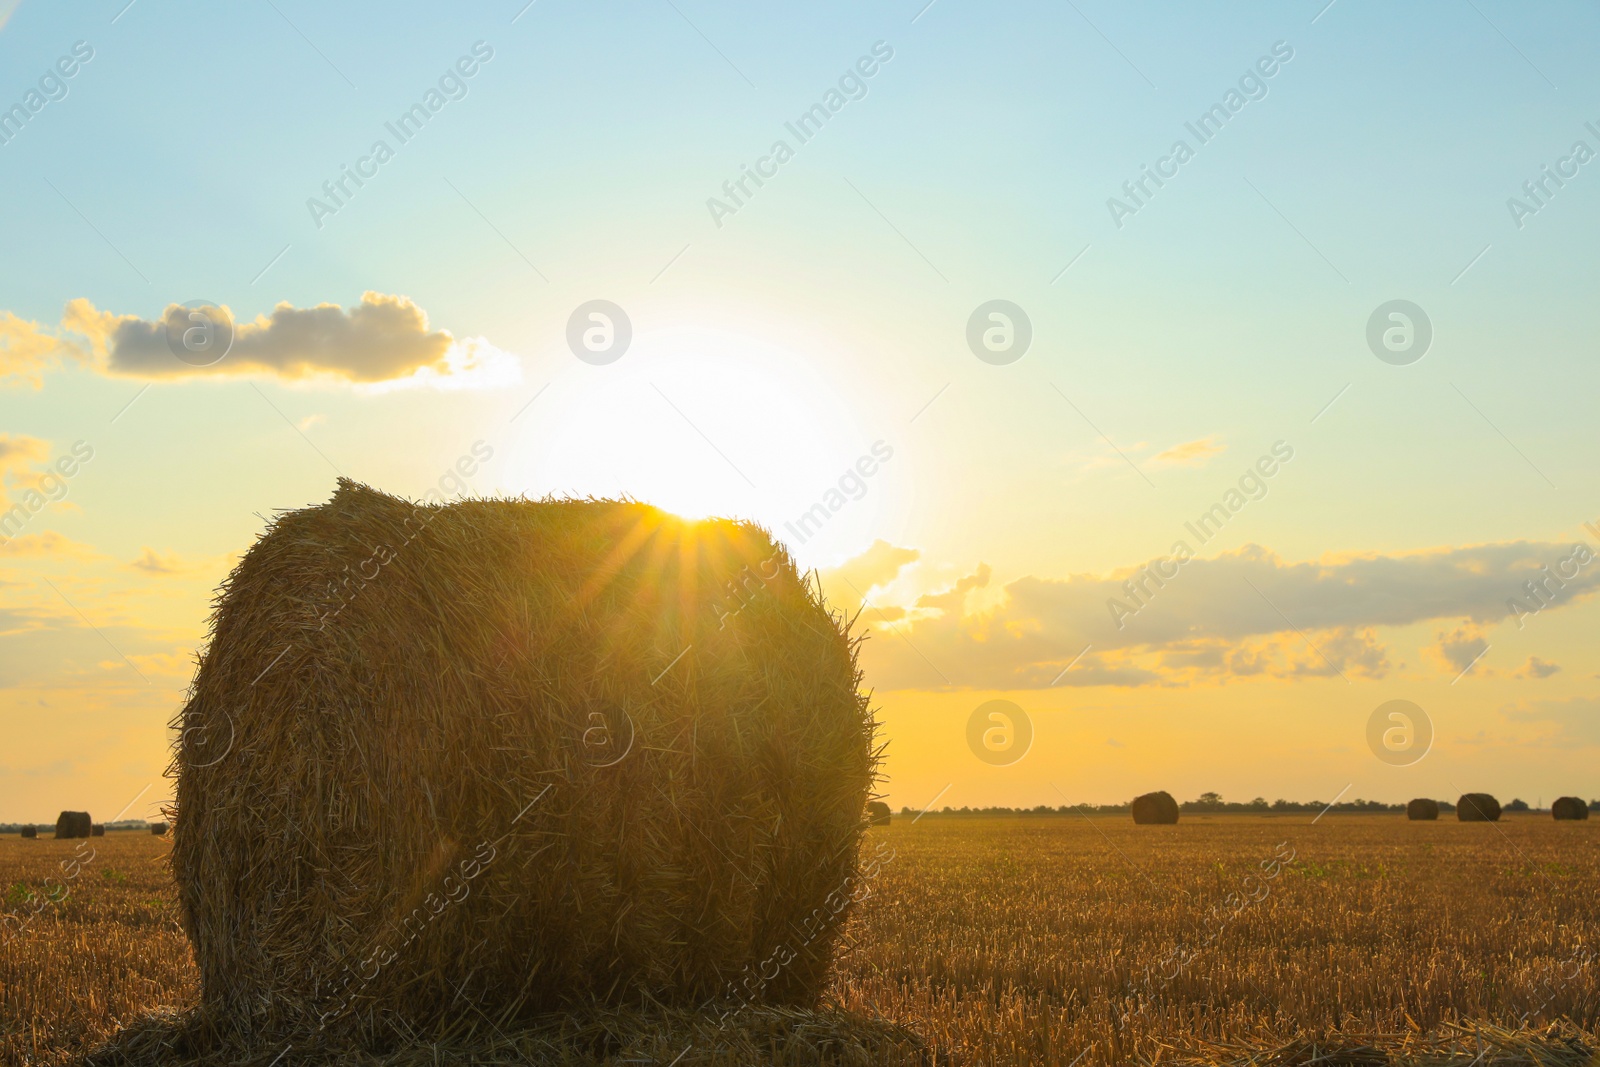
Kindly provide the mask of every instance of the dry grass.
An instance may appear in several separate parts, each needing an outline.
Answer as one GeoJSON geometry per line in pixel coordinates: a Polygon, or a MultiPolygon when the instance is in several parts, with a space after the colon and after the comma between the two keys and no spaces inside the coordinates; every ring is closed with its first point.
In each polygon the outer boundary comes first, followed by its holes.
{"type": "MultiPolygon", "coordinates": [[[[1392,816],[1188,817],[1177,827],[1135,827],[1126,818],[977,820],[899,818],[869,834],[868,855],[882,842],[890,851],[847,933],[851,946],[831,987],[844,1010],[905,1026],[958,1064],[1256,1063],[1261,1064],[1579,1064],[1592,1062],[1600,994],[1592,952],[1600,931],[1600,832],[1595,825],[1508,814],[1499,824],[1416,823],[1392,816]],[[1214,914],[1231,894],[1262,896],[1225,923],[1214,914]],[[1293,849],[1272,880],[1259,865],[1293,849]],[[1565,1028],[1545,1040],[1537,1035],[1555,1021],[1565,1028]]],[[[91,843],[98,851],[62,907],[48,909],[23,936],[0,947],[0,1063],[66,1064],[93,1041],[154,1007],[193,1005],[199,993],[187,946],[173,924],[175,891],[160,865],[168,842],[146,834],[115,834],[91,843]]],[[[82,842],[24,841],[0,838],[0,882],[37,885],[82,842]]],[[[751,1063],[864,1062],[826,1042],[795,1040],[751,1063]]],[[[604,1062],[669,1063],[668,1041],[605,1041],[589,1047],[604,1062]]],[[[497,1036],[483,1026],[473,1053],[480,1062],[516,1062],[513,1050],[550,1037],[497,1036]]],[[[677,1065],[739,1061],[713,1042],[690,1053],[677,1065]]],[[[434,1062],[430,1052],[384,1062],[434,1062]]]]}
{"type": "Polygon", "coordinates": [[[11,918],[0,921],[0,1065],[58,1064],[112,1033],[117,1026],[160,1004],[189,1004],[198,997],[198,978],[186,940],[177,925],[176,889],[165,863],[170,840],[135,831],[113,831],[93,840],[22,840],[16,835],[0,836],[0,912],[11,918]],[[38,901],[59,884],[69,891],[65,899],[34,912],[38,901]],[[61,864],[78,863],[78,877],[69,879],[61,864]],[[19,933],[16,924],[32,919],[19,933]]]}
{"type": "Polygon", "coordinates": [[[1137,827],[1125,819],[901,820],[882,831],[899,849],[849,935],[859,947],[847,960],[836,991],[845,1007],[891,1018],[967,1063],[1063,1065],[1119,1064],[1227,1043],[1274,1049],[1297,1037],[1346,1033],[1393,1046],[1406,1033],[1443,1033],[1447,1023],[1487,1022],[1511,1028],[1565,1018],[1592,1030],[1600,1013],[1600,983],[1590,957],[1600,930],[1600,837],[1584,823],[1557,824],[1547,816],[1507,817],[1497,824],[1416,823],[1390,815],[1323,817],[1188,816],[1177,827],[1137,827]],[[1281,841],[1295,852],[1276,879],[1245,883],[1246,876],[1263,877],[1281,841]],[[1223,923],[1211,909],[1231,909],[1229,894],[1263,896],[1223,923]]]}

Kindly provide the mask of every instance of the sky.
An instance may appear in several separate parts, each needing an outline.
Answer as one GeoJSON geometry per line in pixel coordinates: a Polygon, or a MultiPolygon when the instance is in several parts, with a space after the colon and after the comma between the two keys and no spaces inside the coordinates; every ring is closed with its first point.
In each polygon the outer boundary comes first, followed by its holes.
{"type": "Polygon", "coordinates": [[[63,807],[153,817],[172,789],[162,774],[217,587],[275,512],[325,502],[340,474],[401,495],[630,495],[681,514],[747,517],[768,528],[868,632],[862,663],[889,749],[881,789],[894,807],[1112,803],[1145,791],[1295,799],[1599,795],[1600,659],[1596,654],[1600,484],[1588,440],[1596,386],[1593,236],[1600,218],[1600,10],[1579,3],[977,4],[952,0],[755,7],[686,0],[584,5],[553,0],[407,5],[0,2],[0,591],[0,820],[47,820],[63,807]]]}

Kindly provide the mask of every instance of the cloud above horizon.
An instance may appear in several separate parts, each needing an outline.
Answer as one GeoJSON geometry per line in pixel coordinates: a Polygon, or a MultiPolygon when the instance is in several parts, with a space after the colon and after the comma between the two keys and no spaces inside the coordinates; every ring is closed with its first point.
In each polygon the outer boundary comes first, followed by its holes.
{"type": "Polygon", "coordinates": [[[1540,699],[1520,702],[1502,707],[1501,714],[1507,721],[1534,724],[1545,729],[1544,735],[1536,740],[1524,743],[1556,747],[1584,747],[1600,744],[1600,698],[1583,696],[1558,699],[1540,699]]]}
{"type": "Polygon", "coordinates": [[[48,460],[49,456],[49,443],[43,439],[24,434],[0,433],[0,476],[31,477],[31,468],[48,460]]]}
{"type": "MultiPolygon", "coordinates": [[[[51,461],[50,442],[30,435],[0,433],[0,505],[9,505],[19,498],[30,500],[29,509],[37,511],[47,499],[63,510],[76,510],[76,506],[64,500],[68,487],[51,461]]],[[[0,531],[0,537],[12,535],[17,529],[8,527],[0,531]]]]}
{"type": "Polygon", "coordinates": [[[99,310],[85,297],[68,301],[58,330],[53,331],[0,311],[0,384],[29,384],[38,389],[45,371],[76,361],[108,376],[157,381],[202,377],[270,377],[289,382],[331,382],[370,387],[416,385],[438,388],[482,388],[515,383],[521,379],[519,360],[481,338],[457,338],[446,330],[431,329],[426,312],[407,297],[367,291],[358,304],[347,308],[329,302],[299,309],[286,301],[251,321],[234,321],[231,309],[204,309],[214,324],[233,320],[233,341],[221,358],[208,363],[203,355],[180,359],[168,342],[206,324],[181,305],[169,305],[156,320],[99,310]]]}
{"type": "Polygon", "coordinates": [[[1158,466],[1202,466],[1211,458],[1226,451],[1226,447],[1218,442],[1214,436],[1181,443],[1166,449],[1152,457],[1151,462],[1158,466]]]}
{"type": "Polygon", "coordinates": [[[144,546],[140,556],[127,565],[150,575],[173,575],[182,573],[189,568],[174,554],[162,554],[148,546],[144,546]]]}
{"type": "Polygon", "coordinates": [[[54,530],[46,530],[35,534],[23,534],[0,540],[0,556],[29,557],[44,559],[65,559],[86,560],[95,559],[98,555],[92,546],[71,539],[54,530]]]}
{"type": "Polygon", "coordinates": [[[1515,676],[1521,678],[1545,679],[1552,676],[1562,670],[1561,665],[1543,660],[1540,656],[1531,655],[1515,676]]]}
{"type": "Polygon", "coordinates": [[[906,566],[919,560],[921,553],[917,550],[895,546],[882,539],[877,539],[868,549],[837,567],[826,572],[830,581],[842,587],[848,592],[837,599],[857,604],[871,600],[873,591],[893,581],[906,566]]]}
{"type": "Polygon", "coordinates": [[[45,373],[80,355],[80,350],[38,324],[21,318],[10,312],[0,310],[0,387],[26,385],[36,390],[42,388],[45,373]]]}
{"type": "MultiPolygon", "coordinates": [[[[1077,574],[1064,578],[1022,577],[992,591],[987,565],[907,604],[867,608],[863,620],[879,632],[865,652],[871,683],[883,689],[976,688],[1019,689],[1061,686],[1171,684],[1253,677],[1382,677],[1394,667],[1375,630],[1435,620],[1460,622],[1453,631],[1439,633],[1430,653],[1440,667],[1459,671],[1486,647],[1479,627],[1519,617],[1514,605],[1534,606],[1524,583],[1538,580],[1571,551],[1571,545],[1518,541],[1388,555],[1362,553],[1292,563],[1255,544],[1152,574],[1151,563],[1105,575],[1077,574]]],[[[879,543],[859,558],[820,576],[832,600],[855,607],[861,600],[841,578],[871,557],[878,585],[888,584],[883,565],[913,566],[914,551],[879,543]]],[[[1600,586],[1600,568],[1589,568],[1546,592],[1546,611],[1590,595],[1600,586]]]]}

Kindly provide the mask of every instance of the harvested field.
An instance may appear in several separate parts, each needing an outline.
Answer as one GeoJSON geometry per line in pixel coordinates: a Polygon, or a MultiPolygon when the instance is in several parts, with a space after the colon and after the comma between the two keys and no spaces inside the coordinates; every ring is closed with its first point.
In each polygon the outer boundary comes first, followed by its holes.
{"type": "Polygon", "coordinates": [[[0,889],[4,895],[0,923],[0,1063],[53,1065],[71,1062],[72,1055],[109,1036],[121,1024],[160,1004],[187,1004],[198,997],[198,974],[178,924],[175,886],[166,865],[170,841],[135,831],[114,831],[99,839],[79,840],[0,838],[0,889]]]}
{"type": "MultiPolygon", "coordinates": [[[[1321,1050],[1344,1050],[1328,1063],[1471,1063],[1483,1046],[1485,1063],[1585,1063],[1600,1016],[1600,983],[1587,950],[1600,934],[1600,902],[1588,890],[1600,874],[1600,835],[1592,826],[1510,814],[1497,824],[1413,823],[1396,816],[1192,816],[1158,840],[1126,818],[903,819],[869,832],[867,853],[887,856],[849,928],[846,951],[828,1000],[854,1015],[903,1027],[958,1064],[1089,1066],[1135,1062],[1241,1064],[1251,1052],[1273,1053],[1260,1063],[1308,1063],[1321,1050]],[[1548,1024],[1573,1025],[1541,1039],[1548,1024]]],[[[155,1008],[184,1009],[198,1002],[198,983],[188,947],[174,923],[176,891],[161,865],[170,839],[112,832],[70,885],[73,894],[0,948],[0,1062],[58,1065],[155,1008]]],[[[822,1015],[734,1028],[742,1041],[753,1032],[802,1034],[773,1063],[819,1063],[814,1036],[835,1024],[871,1062],[915,1062],[915,1052],[895,1053],[893,1031],[854,1029],[822,1015]]],[[[680,1016],[634,1046],[574,1036],[606,1029],[603,1018],[572,1024],[561,1054],[570,1063],[672,1062],[662,1039],[706,1025],[680,1016]]],[[[84,842],[26,842],[0,838],[0,881],[35,888],[84,842]]],[[[513,1063],[509,1048],[550,1036],[498,1033],[464,1001],[457,1062],[513,1063]]],[[[740,1063],[731,1040],[692,1048],[678,1064],[740,1063]]],[[[418,1050],[372,1062],[433,1063],[418,1050]]],[[[640,1033],[639,1021],[612,1017],[616,1033],[640,1033]]],[[[6,914],[24,917],[29,908],[7,902],[6,914]]]]}

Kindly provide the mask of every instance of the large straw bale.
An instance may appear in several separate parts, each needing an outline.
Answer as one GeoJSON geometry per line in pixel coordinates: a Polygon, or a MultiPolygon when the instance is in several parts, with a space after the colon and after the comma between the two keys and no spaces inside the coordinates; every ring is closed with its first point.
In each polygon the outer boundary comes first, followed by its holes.
{"type": "Polygon", "coordinates": [[[328,504],[280,515],[225,582],[212,621],[212,638],[179,718],[172,860],[207,1011],[242,1029],[414,1034],[459,1022],[463,1012],[503,1021],[579,1003],[814,1004],[828,972],[839,928],[858,892],[858,849],[878,755],[852,637],[763,530],[731,521],[684,522],[642,504],[599,501],[478,500],[418,506],[344,480],[328,504]]]}
{"type": "MultiPolygon", "coordinates": [[[[291,1042],[242,1042],[210,1025],[205,1012],[159,1007],[135,1019],[72,1067],[497,1067],[894,1067],[950,1067],[956,1061],[932,1048],[909,1029],[879,1018],[846,1013],[833,1006],[816,1009],[751,1005],[723,1018],[713,1013],[658,1007],[597,1007],[540,1016],[516,1026],[491,1026],[469,1008],[457,1016],[454,1032],[432,1035],[424,1042],[398,1042],[379,1050],[355,1050],[320,1033],[291,1042]]],[[[1541,1067],[1558,1067],[1553,1061],[1537,1061],[1541,1067]]]]}
{"type": "Polygon", "coordinates": [[[1501,806],[1496,798],[1486,793],[1468,793],[1460,796],[1456,806],[1458,821],[1465,822],[1498,822],[1501,815],[1501,806]]]}
{"type": "Polygon", "coordinates": [[[1439,802],[1429,798],[1415,798],[1408,802],[1406,812],[1408,819],[1412,821],[1430,821],[1438,819],[1440,812],[1439,802]]]}
{"type": "Polygon", "coordinates": [[[1555,820],[1586,820],[1589,816],[1588,805],[1582,798],[1567,796],[1558,798],[1553,802],[1551,810],[1555,820]]]}
{"type": "Polygon", "coordinates": [[[1131,809],[1133,819],[1136,824],[1176,824],[1179,819],[1179,806],[1173,797],[1165,791],[1158,791],[1137,796],[1132,802],[1131,809]]]}
{"type": "Polygon", "coordinates": [[[60,839],[85,838],[90,837],[92,832],[92,820],[90,814],[86,812],[63,811],[59,814],[55,829],[55,838],[60,839]]]}

